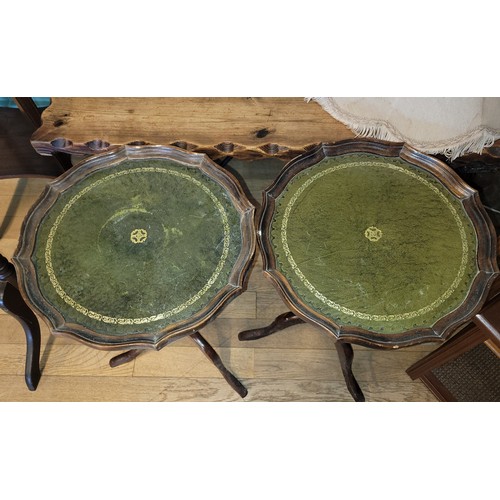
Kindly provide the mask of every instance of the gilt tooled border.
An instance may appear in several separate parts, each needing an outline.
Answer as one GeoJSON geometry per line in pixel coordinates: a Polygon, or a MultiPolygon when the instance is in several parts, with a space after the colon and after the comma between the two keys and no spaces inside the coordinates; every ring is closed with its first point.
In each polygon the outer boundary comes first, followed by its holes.
{"type": "Polygon", "coordinates": [[[89,318],[106,323],[124,325],[148,323],[165,319],[179,313],[199,300],[212,286],[219,276],[226,262],[229,253],[230,235],[230,229],[227,214],[223,206],[209,188],[196,179],[187,174],[164,168],[156,167],[139,167],[114,173],[91,184],[70,199],[56,219],[49,232],[45,250],[45,260],[47,272],[51,283],[59,297],[68,305],[89,318]],[[70,297],[61,286],[56,276],[52,262],[52,247],[57,230],[66,214],[77,201],[95,187],[120,176],[132,174],[140,172],[154,172],[165,173],[186,179],[198,186],[210,197],[221,215],[224,232],[223,247],[221,257],[215,270],[206,284],[195,294],[184,303],[170,310],[146,317],[130,318],[107,316],[91,310],[80,304],[70,297]]]}
{"type": "Polygon", "coordinates": [[[281,239],[286,257],[296,275],[315,297],[329,307],[360,319],[375,321],[394,321],[410,319],[423,315],[435,309],[451,296],[458,287],[465,273],[469,252],[465,229],[456,209],[439,189],[427,180],[411,171],[397,165],[374,161],[363,161],[337,165],[326,169],[309,178],[294,194],[286,207],[281,226],[281,239]],[[462,257],[458,272],[450,287],[439,297],[430,304],[417,310],[398,314],[384,315],[370,314],[352,310],[329,299],[319,292],[300,270],[293,257],[289,248],[287,238],[287,229],[291,211],[297,200],[307,187],[317,180],[326,175],[342,169],[364,165],[379,166],[401,172],[419,181],[436,193],[450,210],[458,226],[462,245],[462,257]]]}

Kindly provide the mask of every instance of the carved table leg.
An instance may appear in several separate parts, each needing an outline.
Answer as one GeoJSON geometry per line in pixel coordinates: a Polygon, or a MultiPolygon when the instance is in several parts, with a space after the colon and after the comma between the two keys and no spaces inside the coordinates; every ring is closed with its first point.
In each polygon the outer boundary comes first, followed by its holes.
{"type": "Polygon", "coordinates": [[[352,364],[354,353],[351,344],[340,341],[336,341],[335,344],[340,361],[341,367],[348,390],[356,402],[362,402],[366,400],[352,372],[352,364]]]}
{"type": "Polygon", "coordinates": [[[262,338],[289,327],[299,324],[304,323],[304,320],[297,316],[292,312],[288,312],[278,316],[271,324],[265,327],[240,332],[238,336],[239,340],[244,341],[254,340],[262,338]]]}
{"type": "Polygon", "coordinates": [[[27,387],[32,391],[36,390],[38,384],[41,377],[41,373],[39,365],[41,342],[40,328],[38,320],[35,315],[25,302],[17,288],[17,282],[13,265],[4,257],[0,254],[0,307],[16,319],[22,325],[26,338],[26,344],[25,379],[27,387]]]}
{"type": "Polygon", "coordinates": [[[108,362],[111,367],[115,367],[129,362],[133,360],[141,354],[145,350],[141,349],[133,349],[128,351],[127,351],[118,355],[114,357],[108,362]]]}
{"type": "Polygon", "coordinates": [[[243,398],[247,395],[248,391],[241,383],[224,365],[220,357],[213,348],[199,332],[189,335],[202,351],[213,363],[221,373],[225,379],[234,390],[243,398]]]}
{"type": "MultiPolygon", "coordinates": [[[[208,342],[199,333],[198,331],[190,335],[190,336],[202,351],[214,364],[219,370],[231,387],[243,398],[247,395],[247,390],[241,383],[224,365],[219,356],[208,342]]],[[[132,349],[114,357],[109,361],[110,367],[115,367],[131,361],[145,351],[144,349],[132,349]]]]}
{"type": "MultiPolygon", "coordinates": [[[[238,336],[239,340],[246,341],[260,339],[284,329],[305,322],[291,311],[278,316],[271,324],[265,327],[240,332],[238,336]]],[[[365,401],[365,398],[352,372],[353,350],[350,344],[338,341],[335,344],[338,354],[343,374],[349,391],[355,401],[365,401]]]]}

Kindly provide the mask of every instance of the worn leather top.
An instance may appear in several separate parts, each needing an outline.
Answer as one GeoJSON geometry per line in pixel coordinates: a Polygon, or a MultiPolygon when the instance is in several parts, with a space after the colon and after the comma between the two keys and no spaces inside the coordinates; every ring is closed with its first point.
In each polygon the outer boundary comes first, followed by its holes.
{"type": "Polygon", "coordinates": [[[429,327],[463,302],[478,271],[476,260],[477,239],[473,226],[460,201],[431,174],[399,158],[386,158],[369,154],[349,154],[325,159],[295,176],[278,198],[270,229],[271,240],[277,268],[286,278],[297,297],[309,307],[340,325],[349,325],[384,334],[394,334],[420,327],[429,327]]]}
{"type": "Polygon", "coordinates": [[[159,331],[167,325],[180,321],[201,310],[228,282],[234,264],[241,250],[242,240],[239,215],[226,192],[220,185],[198,169],[163,159],[145,159],[140,161],[124,161],[111,169],[97,170],[63,192],[46,214],[39,227],[33,257],[40,291],[47,301],[63,315],[67,324],[77,323],[94,332],[122,336],[135,332],[159,331]]]}

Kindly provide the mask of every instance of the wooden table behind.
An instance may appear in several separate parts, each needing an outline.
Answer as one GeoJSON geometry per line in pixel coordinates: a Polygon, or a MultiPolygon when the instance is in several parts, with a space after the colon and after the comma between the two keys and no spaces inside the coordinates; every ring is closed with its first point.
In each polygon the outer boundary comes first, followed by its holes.
{"type": "Polygon", "coordinates": [[[113,146],[136,143],[175,145],[191,151],[207,153],[212,159],[229,156],[244,160],[267,157],[290,159],[306,151],[321,141],[337,141],[354,137],[354,133],[341,123],[335,120],[314,101],[306,102],[303,97],[291,98],[242,97],[238,98],[53,98],[52,103],[43,113],[43,125],[32,135],[31,142],[37,152],[45,156],[58,152],[85,155],[103,151],[113,146]]]}

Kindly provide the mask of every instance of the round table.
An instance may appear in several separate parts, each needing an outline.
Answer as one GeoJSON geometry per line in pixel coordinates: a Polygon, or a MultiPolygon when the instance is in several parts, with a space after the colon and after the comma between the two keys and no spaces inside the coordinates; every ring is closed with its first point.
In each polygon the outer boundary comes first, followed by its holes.
{"type": "Polygon", "coordinates": [[[21,291],[27,300],[48,322],[53,332],[72,336],[93,346],[108,349],[133,349],[111,360],[112,366],[128,361],[147,348],[158,349],[186,335],[190,335],[243,397],[247,391],[224,366],[215,352],[198,331],[220,311],[223,306],[243,291],[255,248],[255,235],[253,225],[254,209],[235,178],[205,155],[190,153],[174,147],[152,146],[126,146],[107,153],[88,158],[51,183],[27,216],[19,245],[13,260],[19,277],[21,291]]]}
{"type": "Polygon", "coordinates": [[[478,311],[497,272],[494,230],[480,202],[477,192],[464,183],[453,171],[437,160],[406,146],[370,141],[346,141],[334,144],[324,144],[288,163],[272,186],[266,190],[259,225],[259,241],[264,259],[264,272],[273,282],[292,311],[280,316],[269,327],[239,333],[242,340],[256,339],[305,320],[322,327],[334,337],[351,393],[359,400],[365,399],[350,370],[353,355],[350,342],[372,347],[396,348],[423,342],[443,340],[478,311]]]}

